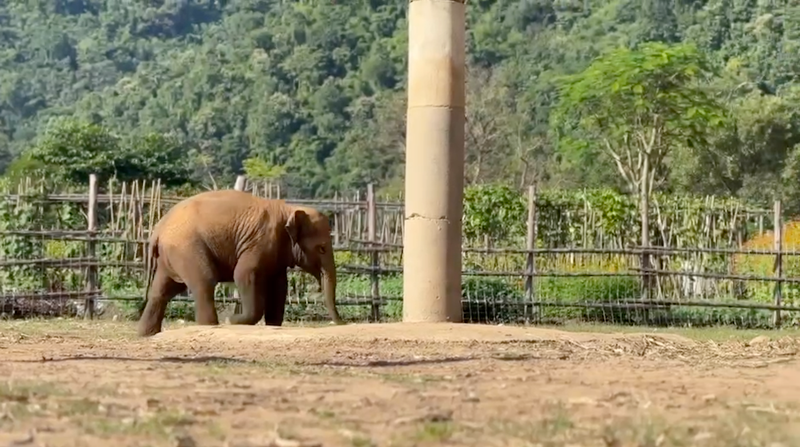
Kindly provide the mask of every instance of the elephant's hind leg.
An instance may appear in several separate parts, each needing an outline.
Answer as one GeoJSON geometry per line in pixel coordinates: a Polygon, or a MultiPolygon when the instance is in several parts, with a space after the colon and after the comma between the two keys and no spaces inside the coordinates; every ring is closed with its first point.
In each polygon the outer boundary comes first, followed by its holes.
{"type": "Polygon", "coordinates": [[[176,271],[185,282],[194,299],[195,307],[195,320],[198,325],[218,325],[219,323],[214,301],[214,294],[217,281],[218,273],[207,250],[195,244],[182,247],[175,257],[180,261],[172,261],[176,271]]]}
{"type": "Polygon", "coordinates": [[[154,277],[149,291],[147,296],[146,303],[138,324],[138,334],[141,336],[151,336],[161,331],[163,319],[164,318],[167,305],[172,298],[185,290],[186,286],[173,280],[165,273],[163,269],[158,269],[154,277]]]}
{"type": "Polygon", "coordinates": [[[219,323],[214,301],[215,283],[203,283],[193,289],[192,292],[195,302],[195,320],[198,325],[218,325],[219,323]]]}

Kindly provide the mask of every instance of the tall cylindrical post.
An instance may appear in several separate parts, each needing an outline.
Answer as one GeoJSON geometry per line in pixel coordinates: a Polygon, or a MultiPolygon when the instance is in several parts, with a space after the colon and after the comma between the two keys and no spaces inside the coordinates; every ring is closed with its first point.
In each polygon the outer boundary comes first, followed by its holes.
{"type": "Polygon", "coordinates": [[[410,0],[408,15],[409,31],[408,56],[408,97],[405,178],[405,221],[403,249],[404,291],[403,320],[407,322],[461,322],[461,249],[465,108],[465,0],[410,0]]]}

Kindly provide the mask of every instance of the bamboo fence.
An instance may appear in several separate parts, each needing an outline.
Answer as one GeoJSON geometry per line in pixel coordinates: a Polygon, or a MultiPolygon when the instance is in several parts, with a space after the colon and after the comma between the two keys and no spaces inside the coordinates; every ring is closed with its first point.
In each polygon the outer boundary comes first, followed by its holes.
{"type": "MultiPolygon", "coordinates": [[[[573,319],[603,319],[614,323],[669,324],[698,317],[709,323],[762,324],[751,321],[768,319],[774,327],[794,321],[800,308],[799,264],[794,259],[798,254],[783,245],[781,206],[778,201],[770,214],[760,210],[737,210],[722,238],[716,219],[700,216],[699,227],[706,233],[700,246],[681,246],[680,227],[658,217],[653,224],[660,240],[673,246],[641,246],[627,245],[598,231],[598,215],[585,208],[579,229],[566,246],[542,246],[536,192],[532,187],[528,192],[527,232],[517,247],[498,247],[490,242],[463,248],[463,319],[468,322],[561,322],[573,319]],[[772,249],[755,250],[741,248],[751,233],[762,234],[772,225],[774,241],[772,249]],[[758,258],[760,268],[747,273],[736,272],[737,262],[758,258]]],[[[88,193],[49,193],[29,180],[0,199],[5,205],[0,224],[0,311],[8,317],[74,314],[90,319],[106,313],[107,303],[124,303],[143,299],[143,255],[151,226],[182,197],[164,197],[159,181],[109,182],[101,186],[93,174],[88,193]]],[[[401,318],[403,207],[400,201],[379,201],[371,184],[365,194],[322,200],[284,199],[290,203],[314,206],[330,214],[340,288],[337,302],[345,318],[361,321],[383,321],[401,318]]],[[[312,282],[307,274],[291,273],[288,320],[324,319],[326,314],[320,297],[309,291],[312,282]]],[[[279,186],[246,181],[241,177],[233,187],[266,198],[282,198],[279,186]]],[[[236,305],[238,299],[232,287],[220,286],[217,295],[222,306],[236,305]]],[[[191,302],[186,296],[172,300],[177,304],[191,302]]]]}

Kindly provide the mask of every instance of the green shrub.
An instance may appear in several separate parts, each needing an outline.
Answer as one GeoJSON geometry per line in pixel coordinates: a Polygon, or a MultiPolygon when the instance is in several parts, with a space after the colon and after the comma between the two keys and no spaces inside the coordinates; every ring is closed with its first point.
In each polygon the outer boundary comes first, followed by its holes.
{"type": "MultiPolygon", "coordinates": [[[[670,323],[674,325],[679,325],[699,327],[706,326],[729,325],[741,328],[770,328],[773,326],[772,321],[773,312],[769,310],[758,309],[730,308],[719,307],[715,308],[707,307],[697,307],[681,306],[672,308],[670,315],[670,323]]],[[[734,298],[730,297],[716,300],[717,302],[734,301],[738,300],[734,298]]]]}
{"type": "Polygon", "coordinates": [[[484,323],[517,322],[524,320],[523,294],[521,289],[507,280],[495,278],[477,277],[464,277],[462,281],[462,305],[463,321],[470,323],[484,323]]]}
{"type": "Polygon", "coordinates": [[[494,243],[519,237],[525,235],[525,217],[527,213],[524,196],[517,191],[504,185],[490,184],[468,186],[465,190],[463,204],[463,235],[469,241],[474,241],[487,235],[494,243]]]}
{"type": "MultiPolygon", "coordinates": [[[[763,276],[769,277],[774,276],[774,269],[775,255],[736,254],[734,258],[733,270],[735,274],[763,276]]],[[[773,293],[776,282],[768,281],[751,281],[744,285],[745,291],[744,298],[767,304],[773,303],[773,293]]],[[[783,235],[782,250],[787,251],[795,251],[800,250],[800,221],[793,221],[785,224],[782,229],[783,235]]],[[[743,243],[743,250],[772,250],[774,246],[774,235],[773,231],[768,231],[743,243]]],[[[800,284],[794,283],[784,283],[782,287],[782,297],[784,305],[795,306],[800,304],[800,284]]],[[[782,276],[796,278],[800,277],[800,256],[782,256],[782,276]]]]}
{"type": "Polygon", "coordinates": [[[642,315],[639,311],[622,307],[571,307],[565,305],[572,304],[612,304],[635,300],[640,297],[640,281],[638,277],[624,276],[608,276],[604,277],[545,277],[537,278],[535,284],[535,300],[561,304],[566,306],[541,306],[540,317],[544,322],[560,322],[566,320],[577,320],[622,323],[633,323],[638,321],[642,315]]]}

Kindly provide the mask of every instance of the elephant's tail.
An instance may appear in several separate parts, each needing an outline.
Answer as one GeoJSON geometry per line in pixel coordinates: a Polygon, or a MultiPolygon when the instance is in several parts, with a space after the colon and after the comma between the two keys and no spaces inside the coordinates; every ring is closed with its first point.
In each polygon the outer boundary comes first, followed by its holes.
{"type": "Polygon", "coordinates": [[[139,317],[140,319],[147,302],[147,299],[151,285],[155,275],[157,263],[157,259],[159,255],[158,250],[158,236],[154,235],[149,240],[148,246],[144,254],[145,264],[146,284],[144,294],[144,298],[141,303],[138,310],[139,317]]]}

